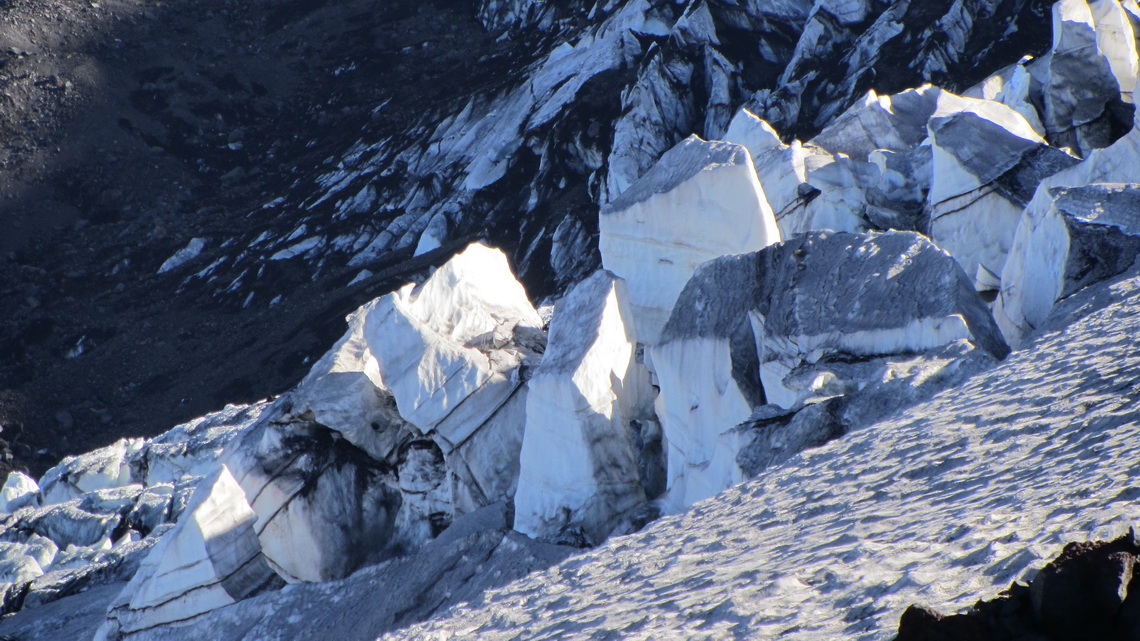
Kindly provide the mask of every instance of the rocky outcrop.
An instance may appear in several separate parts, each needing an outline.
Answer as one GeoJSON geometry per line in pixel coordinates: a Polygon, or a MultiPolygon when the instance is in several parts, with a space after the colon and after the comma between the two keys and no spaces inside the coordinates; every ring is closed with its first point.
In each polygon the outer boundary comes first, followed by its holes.
{"type": "Polygon", "coordinates": [[[995,307],[995,317],[1008,341],[1015,346],[1029,333],[1043,322],[1057,301],[1090,284],[1121,273],[1133,265],[1140,250],[1140,185],[1129,184],[1096,183],[1085,187],[1052,188],[1053,204],[1042,216],[1027,211],[1017,231],[1017,235],[1002,277],[1002,291],[995,307]]]}
{"type": "Polygon", "coordinates": [[[781,130],[794,126],[810,131],[821,129],[869,88],[887,94],[927,81],[959,90],[976,82],[970,71],[986,60],[999,61],[1008,53],[994,43],[1013,34],[1024,40],[1019,53],[1039,53],[1047,31],[1041,23],[1039,3],[1022,0],[1007,1],[986,5],[987,19],[978,19],[982,4],[941,0],[933,3],[900,2],[882,3],[831,1],[817,2],[798,42],[795,53],[774,88],[757,91],[752,98],[756,113],[781,130]],[[930,38],[935,32],[945,37],[930,38]]]}
{"type": "Polygon", "coordinates": [[[780,239],[779,231],[747,150],[736,144],[705,141],[693,136],[676,145],[641,179],[603,209],[600,216],[601,235],[598,241],[604,266],[627,282],[630,306],[639,341],[654,343],[684,285],[698,265],[718,256],[760,249],[780,239]]]}
{"type": "Polygon", "coordinates": [[[1134,533],[1130,533],[1112,541],[1086,541],[1070,543],[1027,584],[1015,582],[995,599],[977,602],[969,611],[960,614],[946,615],[922,606],[912,605],[901,616],[895,641],[1010,641],[1023,638],[1033,638],[1045,641],[1074,641],[1091,638],[1113,641],[1134,639],[1140,625],[1140,600],[1133,570],[1140,560],[1140,547],[1134,533]]]}
{"type": "Polygon", "coordinates": [[[556,6],[532,0],[480,0],[477,10],[478,18],[488,30],[497,34],[505,32],[511,35],[524,36],[528,30],[551,31],[555,26],[556,20],[567,14],[576,13],[582,11],[581,2],[570,2],[556,6]]]}

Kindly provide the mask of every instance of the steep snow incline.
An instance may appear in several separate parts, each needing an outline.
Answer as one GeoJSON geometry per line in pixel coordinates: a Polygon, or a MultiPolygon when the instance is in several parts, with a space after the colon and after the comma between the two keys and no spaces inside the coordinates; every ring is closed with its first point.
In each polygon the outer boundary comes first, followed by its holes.
{"type": "Polygon", "coordinates": [[[889,639],[905,606],[918,600],[945,613],[994,595],[1014,578],[1028,576],[1070,540],[1111,537],[1127,526],[1138,492],[1133,480],[1140,472],[1133,445],[1140,436],[1140,355],[1133,338],[1140,327],[1140,279],[1135,274],[1083,291],[1061,305],[1036,342],[998,367],[903,414],[806,453],[680,515],[663,518],[639,534],[611,539],[606,545],[496,591],[439,619],[383,637],[512,639],[525,629],[527,639],[596,638],[600,629],[624,639],[680,638],[889,639]],[[1068,327],[1062,322],[1088,314],[1068,327]]]}

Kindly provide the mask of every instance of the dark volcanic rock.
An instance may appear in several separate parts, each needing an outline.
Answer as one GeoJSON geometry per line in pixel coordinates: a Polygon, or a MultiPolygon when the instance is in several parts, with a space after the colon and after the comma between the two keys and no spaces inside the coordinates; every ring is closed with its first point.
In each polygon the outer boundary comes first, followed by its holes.
{"type": "Polygon", "coordinates": [[[979,601],[969,612],[946,616],[923,606],[913,605],[901,616],[897,641],[1012,641],[1016,640],[1069,641],[1096,639],[1103,641],[1140,639],[1140,620],[1135,616],[1140,607],[1140,581],[1134,580],[1133,572],[1140,550],[1134,532],[1112,541],[1074,542],[1066,545],[1060,556],[1040,571],[1028,585],[1016,583],[992,601],[979,601]]]}

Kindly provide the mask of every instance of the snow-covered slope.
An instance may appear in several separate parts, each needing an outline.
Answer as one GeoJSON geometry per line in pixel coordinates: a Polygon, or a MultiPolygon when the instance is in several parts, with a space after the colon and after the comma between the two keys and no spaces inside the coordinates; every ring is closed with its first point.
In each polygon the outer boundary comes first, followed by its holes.
{"type": "Polygon", "coordinates": [[[443,618],[387,635],[384,639],[447,638],[514,639],[522,629],[529,639],[589,639],[603,632],[630,639],[685,638],[890,639],[906,606],[917,601],[948,613],[994,595],[1016,578],[1027,578],[1068,541],[1114,537],[1135,523],[1135,479],[1140,473],[1133,446],[1140,434],[1140,355],[1133,338],[1140,329],[1140,276],[1134,274],[1076,295],[1059,308],[1031,345],[994,369],[899,415],[799,456],[682,514],[663,518],[637,534],[610,540],[603,546],[485,595],[480,603],[461,606],[443,618]]]}
{"type": "Polygon", "coordinates": [[[298,385],[270,401],[220,411],[153,439],[130,439],[62,462],[37,480],[13,473],[0,496],[0,604],[24,637],[69,625],[102,641],[215,638],[398,637],[665,637],[884,638],[911,601],[951,610],[1026,575],[1067,539],[1110,535],[1130,518],[1136,356],[1130,346],[1140,308],[1137,135],[1131,104],[1140,8],[1130,0],[1065,0],[1053,6],[1053,49],[982,77],[979,64],[1009,54],[983,37],[1045,20],[1044,7],[1022,2],[915,4],[819,0],[816,4],[614,1],[593,6],[485,0],[478,19],[504,39],[529,39],[537,53],[520,75],[436,121],[426,115],[413,136],[359,143],[319,180],[267,205],[268,217],[302,212],[287,235],[193,242],[163,266],[163,276],[253,305],[282,283],[258,285],[265,270],[353,273],[349,287],[372,288],[375,267],[393,281],[347,317],[348,329],[298,385]],[[981,83],[864,92],[879,71],[930,79],[958,70],[981,83]],[[37,609],[94,588],[73,616],[37,609]],[[215,249],[241,248],[191,276],[185,269],[215,249]],[[619,84],[621,110],[592,113],[591,105],[619,84]],[[546,204],[570,184],[581,192],[557,214],[546,204]],[[563,545],[597,548],[533,575],[570,553],[563,545]],[[500,249],[472,237],[505,238],[500,249]]]}

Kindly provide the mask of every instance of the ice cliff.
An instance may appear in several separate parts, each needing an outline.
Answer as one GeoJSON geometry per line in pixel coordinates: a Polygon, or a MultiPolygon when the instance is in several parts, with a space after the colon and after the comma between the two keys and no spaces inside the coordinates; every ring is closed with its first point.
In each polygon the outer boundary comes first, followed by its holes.
{"type": "Polygon", "coordinates": [[[339,250],[355,269],[394,251],[447,254],[447,260],[352,313],[343,336],[292,390],[257,404],[223,409],[150,440],[133,438],[62,462],[37,480],[14,472],[0,491],[0,578],[3,636],[121,640],[335,637],[594,638],[603,631],[634,637],[887,638],[906,605],[917,600],[950,609],[1035,572],[1044,558],[1075,536],[1114,534],[1134,517],[1135,349],[1140,212],[1140,133],[1133,116],[1140,9],[1133,1],[957,2],[670,3],[641,0],[563,6],[487,0],[477,8],[487,27],[509,39],[548,29],[574,34],[529,65],[519,85],[466,105],[400,152],[363,143],[325,179],[321,202],[337,203],[329,221],[355,216],[372,177],[401,162],[405,177],[445,176],[454,188],[426,182],[400,193],[399,214],[382,229],[329,243],[315,220],[288,241],[252,248],[233,268],[339,250]],[[478,216],[493,185],[527,214],[549,197],[554,167],[574,167],[595,208],[517,231],[515,247],[454,240],[493,224],[478,216]],[[588,86],[613,71],[629,78],[607,122],[586,124],[573,147],[553,143],[551,128],[579,126],[588,86]],[[1053,28],[1052,48],[1003,66],[1017,30],[1053,28]],[[519,277],[551,269],[543,300],[533,300],[519,277]],[[868,85],[902,68],[910,86],[868,85]],[[960,72],[978,81],[940,87],[960,72]]]}

